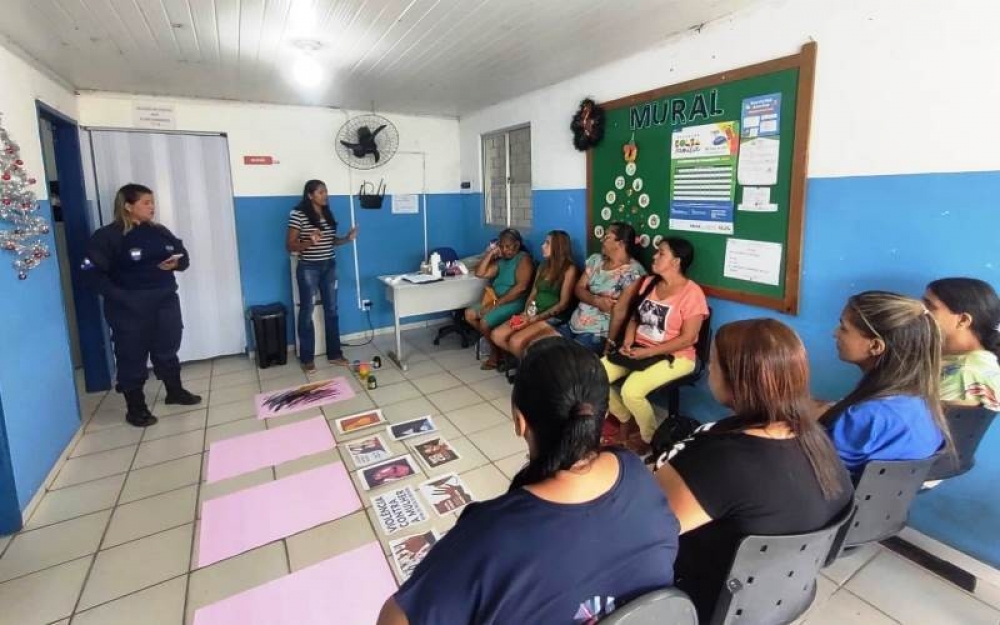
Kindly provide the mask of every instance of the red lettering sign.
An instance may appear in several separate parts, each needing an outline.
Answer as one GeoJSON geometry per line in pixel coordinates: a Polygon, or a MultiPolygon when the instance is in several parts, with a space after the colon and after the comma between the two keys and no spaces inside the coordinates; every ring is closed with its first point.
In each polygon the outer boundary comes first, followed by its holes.
{"type": "Polygon", "coordinates": [[[275,162],[273,156],[253,155],[245,155],[243,159],[244,165],[273,165],[275,162]]]}

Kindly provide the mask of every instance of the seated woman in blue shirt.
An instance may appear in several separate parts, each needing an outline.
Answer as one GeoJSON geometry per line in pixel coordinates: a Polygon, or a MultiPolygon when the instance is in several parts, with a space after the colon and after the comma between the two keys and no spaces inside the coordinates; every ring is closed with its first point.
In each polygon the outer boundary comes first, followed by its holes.
{"type": "Polygon", "coordinates": [[[852,474],[858,475],[870,460],[913,460],[930,457],[944,446],[949,436],[939,399],[941,352],[941,336],[935,319],[920,301],[885,291],[868,291],[850,297],[844,309],[835,336],[839,359],[860,367],[863,376],[853,391],[826,411],[819,420],[827,428],[842,460],[852,474]]]}
{"type": "Polygon", "coordinates": [[[534,342],[520,365],[513,390],[512,403],[515,433],[525,438],[529,451],[529,463],[516,475],[507,494],[492,500],[468,505],[455,527],[431,549],[409,580],[384,605],[377,625],[544,623],[548,625],[593,622],[640,595],[672,585],[674,559],[677,551],[679,524],[653,477],[638,457],[624,450],[600,448],[601,427],[607,410],[608,382],[598,358],[583,346],[559,337],[534,342]],[[609,539],[609,528],[615,528],[614,540],[609,539]]]}

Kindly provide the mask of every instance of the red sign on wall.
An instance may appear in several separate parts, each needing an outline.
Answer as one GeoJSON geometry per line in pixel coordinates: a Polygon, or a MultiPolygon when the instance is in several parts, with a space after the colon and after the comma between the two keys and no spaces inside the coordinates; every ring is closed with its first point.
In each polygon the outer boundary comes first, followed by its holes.
{"type": "Polygon", "coordinates": [[[244,165],[272,165],[276,163],[274,157],[261,155],[245,155],[243,159],[244,165]]]}

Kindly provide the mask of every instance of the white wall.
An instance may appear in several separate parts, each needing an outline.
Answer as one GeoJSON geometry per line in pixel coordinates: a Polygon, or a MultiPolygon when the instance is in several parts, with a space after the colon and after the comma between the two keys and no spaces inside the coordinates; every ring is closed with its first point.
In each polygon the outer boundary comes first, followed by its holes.
{"type": "MultiPolygon", "coordinates": [[[[177,130],[223,132],[228,135],[235,196],[299,195],[305,180],[312,178],[324,179],[331,193],[341,194],[354,193],[363,179],[376,183],[384,177],[390,193],[421,192],[423,185],[421,157],[400,153],[385,166],[369,172],[348,171],[335,152],[335,136],[347,117],[345,111],[336,109],[243,103],[213,100],[158,98],[154,99],[124,94],[85,91],[78,99],[82,125],[96,127],[133,128],[133,101],[171,103],[175,106],[177,130]],[[280,163],[270,166],[243,165],[243,155],[271,155],[280,163]]],[[[426,190],[432,193],[457,192],[459,167],[458,122],[454,119],[380,113],[390,119],[400,132],[400,152],[425,152],[427,165],[426,190]]]]}
{"type": "Polygon", "coordinates": [[[1000,81],[995,79],[996,63],[1000,58],[1000,40],[993,31],[1000,20],[1000,3],[993,0],[877,0],[773,0],[666,41],[664,45],[541,90],[468,114],[461,119],[462,178],[479,190],[479,136],[483,133],[528,122],[532,124],[534,189],[584,188],[586,184],[585,157],[572,147],[569,122],[581,99],[590,96],[600,102],[795,53],[810,39],[819,42],[808,175],[818,177],[904,173],[993,170],[1000,168],[996,147],[1000,142],[1000,125],[994,122],[993,106],[1000,98],[1000,81]]]}
{"type": "Polygon", "coordinates": [[[4,46],[10,44],[0,39],[0,105],[1,123],[6,127],[12,139],[20,145],[21,156],[30,175],[40,181],[34,188],[37,198],[42,199],[48,198],[40,139],[36,100],[40,101],[70,118],[77,119],[76,97],[72,91],[36,70],[4,46]]]}

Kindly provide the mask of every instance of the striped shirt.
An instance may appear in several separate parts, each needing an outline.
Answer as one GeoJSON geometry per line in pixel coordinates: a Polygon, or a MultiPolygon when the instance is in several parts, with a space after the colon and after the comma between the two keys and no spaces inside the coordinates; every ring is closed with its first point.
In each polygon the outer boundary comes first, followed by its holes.
{"type": "Polygon", "coordinates": [[[328,223],[323,217],[319,217],[321,224],[321,229],[315,228],[310,222],[306,214],[294,208],[289,215],[288,227],[298,230],[300,241],[309,239],[313,232],[319,230],[321,234],[321,241],[298,253],[302,261],[322,261],[331,259],[336,257],[334,246],[336,235],[335,224],[328,223]]]}

